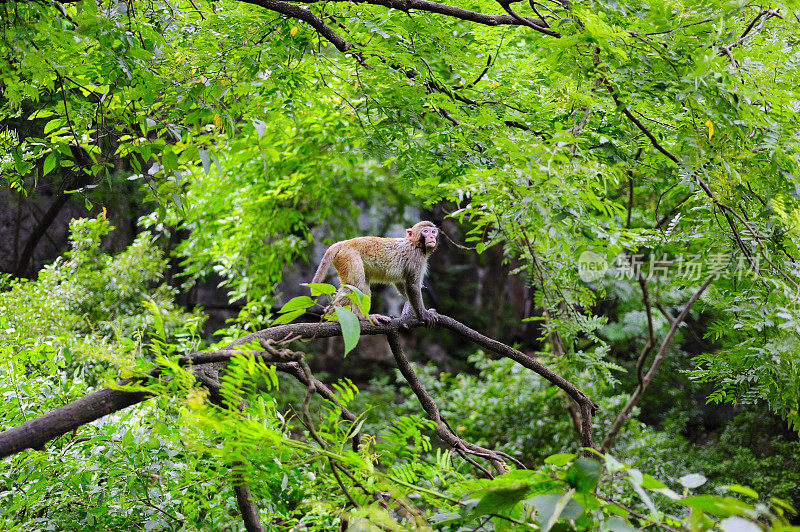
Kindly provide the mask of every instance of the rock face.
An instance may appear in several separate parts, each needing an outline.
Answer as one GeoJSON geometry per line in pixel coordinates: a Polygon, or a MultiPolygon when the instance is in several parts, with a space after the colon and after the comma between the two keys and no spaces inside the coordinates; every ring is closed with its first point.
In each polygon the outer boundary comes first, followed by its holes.
{"type": "MultiPolygon", "coordinates": [[[[25,246],[38,227],[46,223],[46,216],[57,199],[49,183],[41,186],[36,192],[35,198],[26,198],[8,188],[0,186],[0,272],[16,274],[25,246]]],[[[39,238],[22,273],[26,276],[34,275],[42,266],[56,257],[66,248],[69,222],[72,218],[86,215],[86,209],[71,202],[66,202],[58,211],[52,221],[39,238]]]]}

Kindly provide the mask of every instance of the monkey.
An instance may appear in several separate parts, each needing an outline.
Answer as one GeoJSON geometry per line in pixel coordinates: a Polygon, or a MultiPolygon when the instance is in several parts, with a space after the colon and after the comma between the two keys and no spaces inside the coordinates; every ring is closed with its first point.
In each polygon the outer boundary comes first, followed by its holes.
{"type": "MultiPolygon", "coordinates": [[[[436,312],[425,309],[421,294],[422,282],[427,270],[429,256],[438,246],[439,229],[430,221],[421,221],[406,230],[406,236],[401,238],[389,238],[364,236],[338,242],[329,247],[323,257],[313,278],[312,283],[321,283],[332,262],[337,271],[341,285],[350,284],[371,297],[370,284],[393,284],[406,301],[400,319],[405,321],[411,314],[411,310],[429,328],[437,322],[436,312]]],[[[391,321],[391,317],[375,314],[371,318],[385,322],[391,321]]],[[[365,318],[355,305],[350,305],[360,320],[365,318]]]]}

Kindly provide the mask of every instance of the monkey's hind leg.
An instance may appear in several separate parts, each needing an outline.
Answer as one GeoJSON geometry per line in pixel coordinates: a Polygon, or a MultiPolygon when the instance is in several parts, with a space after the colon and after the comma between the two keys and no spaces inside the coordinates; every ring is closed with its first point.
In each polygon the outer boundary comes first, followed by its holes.
{"type": "MultiPolygon", "coordinates": [[[[371,322],[376,323],[388,323],[392,321],[392,317],[380,314],[370,314],[368,318],[364,317],[357,305],[353,304],[352,307],[354,312],[362,321],[367,319],[371,322]]],[[[364,288],[361,288],[362,292],[370,299],[370,305],[372,301],[371,294],[371,289],[368,280],[365,280],[364,288]]]]}
{"type": "Polygon", "coordinates": [[[389,323],[393,321],[393,318],[390,316],[379,314],[370,314],[369,319],[370,317],[370,321],[381,323],[389,323]]]}

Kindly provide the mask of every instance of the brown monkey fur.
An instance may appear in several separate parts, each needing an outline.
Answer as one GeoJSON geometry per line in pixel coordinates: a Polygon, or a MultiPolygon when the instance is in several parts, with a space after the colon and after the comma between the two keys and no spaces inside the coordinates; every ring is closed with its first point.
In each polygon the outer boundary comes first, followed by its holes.
{"type": "MultiPolygon", "coordinates": [[[[355,238],[335,243],[326,251],[311,283],[321,283],[331,263],[335,266],[342,285],[349,284],[371,297],[370,284],[394,284],[398,291],[407,300],[400,319],[406,319],[411,313],[409,306],[413,309],[414,314],[429,327],[435,324],[437,320],[435,312],[425,310],[421,294],[422,281],[427,270],[427,261],[430,254],[437,248],[439,229],[430,221],[420,221],[407,230],[404,238],[387,238],[368,236],[355,238]]],[[[389,317],[376,314],[371,317],[381,321],[392,321],[389,317]]],[[[353,310],[360,318],[364,317],[356,306],[352,305],[353,310]]]]}

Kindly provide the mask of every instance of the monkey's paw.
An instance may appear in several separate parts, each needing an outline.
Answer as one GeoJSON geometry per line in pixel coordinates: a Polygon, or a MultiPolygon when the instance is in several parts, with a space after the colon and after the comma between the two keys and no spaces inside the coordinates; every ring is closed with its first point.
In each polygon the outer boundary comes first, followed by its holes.
{"type": "Polygon", "coordinates": [[[425,325],[425,327],[430,328],[438,323],[438,315],[435,309],[432,308],[427,310],[423,310],[422,320],[425,325]]]}

